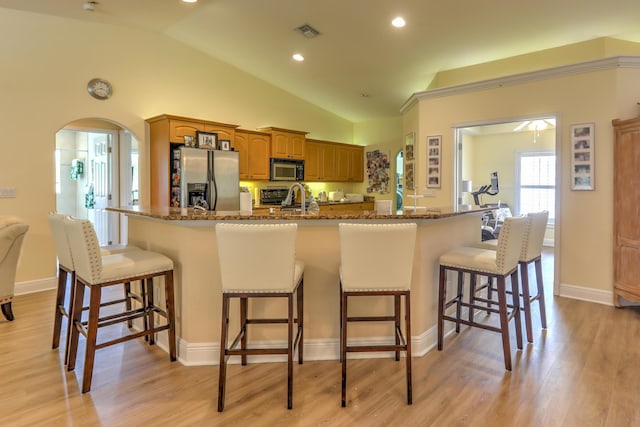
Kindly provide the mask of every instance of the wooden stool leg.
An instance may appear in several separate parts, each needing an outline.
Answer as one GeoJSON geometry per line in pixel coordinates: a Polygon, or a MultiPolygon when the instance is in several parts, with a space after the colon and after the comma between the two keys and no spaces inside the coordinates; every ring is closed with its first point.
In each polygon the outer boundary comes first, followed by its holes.
{"type": "Polygon", "coordinates": [[[518,350],[523,348],[522,331],[521,318],[520,295],[518,280],[518,273],[517,269],[511,274],[512,296],[513,308],[514,312],[517,346],[518,350]]]}
{"type": "MultiPolygon", "coordinates": [[[[53,337],[52,342],[52,349],[58,348],[60,339],[63,313],[65,313],[65,299],[67,283],[68,274],[66,270],[59,268],[58,273],[58,277],[54,323],[53,337]]],[[[68,311],[66,315],[70,315],[68,311]]]]}
{"type": "Polygon", "coordinates": [[[342,283],[340,283],[339,307],[340,313],[340,328],[339,332],[340,336],[339,345],[339,361],[342,362],[342,339],[343,329],[342,331],[343,325],[342,319],[343,311],[343,296],[342,283]]]}
{"type": "Polygon", "coordinates": [[[81,322],[82,316],[82,311],[85,285],[79,282],[76,277],[72,273],[73,301],[71,305],[72,313],[70,317],[69,326],[68,328],[70,333],[68,346],[67,363],[67,370],[70,371],[74,370],[76,361],[78,341],[79,339],[79,332],[75,323],[81,322]]]}
{"type": "MultiPolygon", "coordinates": [[[[140,287],[142,304],[143,308],[148,306],[148,301],[145,283],[143,278],[140,282],[140,287]]],[[[147,316],[143,316],[142,321],[143,319],[143,327],[145,331],[148,330],[148,321],[147,316]]],[[[149,341],[149,336],[145,334],[144,339],[145,341],[149,341]]]]}
{"type": "Polygon", "coordinates": [[[411,333],[410,298],[410,292],[405,293],[405,323],[406,354],[406,364],[407,386],[407,402],[410,406],[412,403],[412,360],[411,343],[412,337],[411,333]]]}
{"type": "Polygon", "coordinates": [[[165,289],[165,302],[169,325],[168,333],[169,349],[170,361],[176,361],[177,357],[176,346],[176,336],[175,313],[174,295],[173,276],[173,271],[169,271],[164,275],[165,289]]]}
{"type": "Polygon", "coordinates": [[[288,376],[287,381],[287,408],[292,410],[293,375],[293,337],[294,331],[293,324],[294,314],[293,293],[290,293],[287,297],[288,324],[287,351],[288,376]]]}
{"type": "Polygon", "coordinates": [[[15,317],[12,310],[12,300],[1,305],[1,310],[3,314],[8,321],[12,321],[16,318],[15,317]]]}
{"type": "Polygon", "coordinates": [[[86,347],[84,366],[82,393],[90,392],[96,347],[98,325],[101,294],[101,286],[92,286],[90,293],[89,315],[87,328],[86,347]]]}
{"type": "Polygon", "coordinates": [[[223,293],[222,310],[221,333],[220,355],[219,368],[219,379],[218,402],[218,412],[222,412],[224,408],[226,377],[226,352],[227,344],[228,324],[229,318],[228,314],[229,310],[229,297],[223,293]]]}
{"type": "Polygon", "coordinates": [[[509,371],[512,371],[511,359],[510,344],[507,311],[507,303],[505,281],[505,277],[500,275],[497,279],[498,297],[499,313],[500,317],[501,331],[502,338],[505,369],[509,371]]]}
{"type": "Polygon", "coordinates": [[[298,363],[303,365],[303,342],[304,344],[303,334],[304,330],[303,317],[304,309],[303,311],[304,303],[304,279],[302,279],[298,287],[297,294],[297,325],[299,333],[298,344],[298,363]]]}
{"type": "Polygon", "coordinates": [[[544,293],[544,289],[543,276],[542,271],[541,258],[539,258],[535,261],[536,279],[538,292],[538,296],[539,308],[541,319],[541,325],[543,329],[547,329],[546,310],[545,300],[544,293]]]}
{"type": "MultiPolygon", "coordinates": [[[[132,309],[132,305],[130,296],[131,294],[131,284],[130,282],[126,282],[123,287],[124,289],[125,307],[126,311],[131,311],[132,309]]],[[[128,328],[132,328],[133,326],[133,320],[129,319],[127,321],[128,328]]]]}
{"type": "Polygon", "coordinates": [[[341,294],[341,352],[342,370],[341,393],[341,406],[346,408],[346,396],[347,374],[347,360],[346,356],[347,338],[347,304],[348,298],[343,291],[341,294]]]}
{"type": "MultiPolygon", "coordinates": [[[[65,349],[65,353],[64,360],[67,365],[69,361],[69,351],[71,331],[75,328],[72,318],[73,305],[75,301],[75,296],[76,288],[75,284],[76,280],[76,274],[74,270],[71,273],[69,302],[68,315],[68,321],[66,339],[65,349]]],[[[81,298],[80,307],[80,316],[81,318],[83,300],[81,298]]]]}
{"type": "MultiPolygon", "coordinates": [[[[394,315],[395,319],[394,323],[395,343],[398,347],[401,343],[399,333],[397,332],[401,330],[401,304],[400,295],[394,295],[394,315]]],[[[400,350],[396,350],[395,355],[395,361],[400,361],[400,350]]]]}
{"type": "MultiPolygon", "coordinates": [[[[240,297],[240,328],[242,332],[241,341],[241,349],[246,351],[247,347],[247,343],[248,327],[247,323],[248,303],[248,298],[244,297],[240,297]]],[[[241,365],[244,366],[247,364],[247,355],[242,353],[241,358],[241,365]]]]}
{"type": "Polygon", "coordinates": [[[446,298],[446,269],[444,266],[440,266],[439,277],[438,307],[438,317],[437,322],[438,330],[437,347],[440,352],[443,348],[444,321],[443,317],[446,298]]]}
{"type": "MultiPolygon", "coordinates": [[[[154,319],[155,313],[153,309],[154,305],[154,299],[153,278],[147,278],[142,285],[147,287],[147,303],[145,308],[147,321],[148,330],[153,330],[155,325],[154,319]]],[[[150,333],[152,334],[147,335],[149,339],[149,344],[154,346],[155,342],[155,333],[150,333]]]]}
{"type": "MultiPolygon", "coordinates": [[[[475,273],[471,273],[470,276],[470,282],[469,303],[471,304],[475,304],[475,299],[477,279],[477,275],[475,273]]],[[[473,322],[474,316],[474,308],[469,306],[468,317],[469,322],[473,322]]]]}
{"type": "Polygon", "coordinates": [[[464,273],[461,271],[457,271],[458,280],[457,285],[457,293],[456,316],[456,327],[455,329],[456,333],[460,333],[460,323],[462,311],[463,287],[464,273]]]}
{"type": "MultiPolygon", "coordinates": [[[[533,344],[532,318],[531,320],[531,304],[529,284],[529,264],[525,262],[519,262],[520,267],[522,286],[523,312],[524,311],[526,333],[528,342],[533,344]]],[[[514,288],[513,293],[513,297],[515,301],[517,295],[514,288]]]]}

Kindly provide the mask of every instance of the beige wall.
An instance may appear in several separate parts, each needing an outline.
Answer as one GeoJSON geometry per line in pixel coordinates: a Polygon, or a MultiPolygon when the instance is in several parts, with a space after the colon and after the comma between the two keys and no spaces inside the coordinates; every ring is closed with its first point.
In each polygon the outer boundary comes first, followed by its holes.
{"type": "MultiPolygon", "coordinates": [[[[557,150],[561,170],[557,197],[560,201],[557,220],[560,231],[560,284],[578,286],[582,288],[610,292],[612,288],[613,267],[612,262],[612,235],[613,135],[611,120],[615,118],[629,118],[637,114],[637,96],[640,90],[640,69],[611,68],[606,70],[587,72],[441,97],[429,98],[426,93],[423,99],[409,109],[406,114],[411,117],[419,111],[419,140],[424,140],[427,135],[443,134],[443,165],[453,165],[453,126],[466,123],[494,122],[515,117],[558,115],[559,138],[557,150]],[[585,122],[595,123],[595,191],[572,191],[570,187],[570,125],[585,122]]],[[[453,168],[447,171],[445,166],[442,189],[436,199],[443,202],[452,191],[453,168]]],[[[419,179],[424,180],[425,166],[419,155],[419,179]]]]}
{"type": "MultiPolygon", "coordinates": [[[[0,9],[0,55],[2,59],[0,116],[3,130],[0,140],[0,186],[12,186],[17,188],[17,199],[0,199],[0,214],[14,214],[25,218],[32,225],[24,243],[23,257],[17,275],[17,282],[41,280],[55,276],[55,252],[46,219],[47,213],[55,209],[54,154],[56,132],[71,121],[86,118],[106,118],[130,130],[143,144],[146,139],[145,119],[163,113],[202,118],[239,125],[247,130],[268,125],[309,131],[309,136],[349,143],[353,142],[354,127],[352,123],[202,54],[168,38],[124,27],[114,27],[0,9]],[[114,87],[114,96],[106,101],[98,101],[89,96],[86,90],[86,83],[93,77],[107,78],[114,87]]],[[[142,145],[140,177],[148,176],[147,146],[142,145]]],[[[144,190],[149,186],[147,178],[141,184],[141,202],[145,202],[144,190]]]]}

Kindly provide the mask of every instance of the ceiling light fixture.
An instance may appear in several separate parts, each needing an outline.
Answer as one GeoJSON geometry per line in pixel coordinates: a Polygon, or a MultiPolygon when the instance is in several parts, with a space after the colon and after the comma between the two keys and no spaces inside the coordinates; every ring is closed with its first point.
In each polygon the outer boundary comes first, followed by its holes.
{"type": "Polygon", "coordinates": [[[195,3],[199,0],[182,0],[183,2],[188,3],[195,3]]]}
{"type": "Polygon", "coordinates": [[[296,53],[292,55],[292,57],[295,61],[300,62],[304,61],[304,56],[302,54],[296,53]]]}
{"type": "Polygon", "coordinates": [[[401,28],[405,26],[406,25],[406,21],[402,17],[398,16],[391,21],[392,25],[397,28],[401,28]]]}
{"type": "Polygon", "coordinates": [[[95,5],[99,4],[98,3],[97,1],[86,1],[83,5],[83,9],[88,12],[92,12],[95,11],[95,5]]]}

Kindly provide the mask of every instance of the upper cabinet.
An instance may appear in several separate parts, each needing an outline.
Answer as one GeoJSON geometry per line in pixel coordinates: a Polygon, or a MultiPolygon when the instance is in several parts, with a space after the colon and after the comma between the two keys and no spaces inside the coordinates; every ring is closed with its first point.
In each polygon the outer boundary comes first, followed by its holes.
{"type": "Polygon", "coordinates": [[[271,134],[271,157],[278,158],[286,158],[303,160],[305,157],[305,140],[306,132],[270,127],[266,127],[259,130],[271,134]]]}
{"type": "Polygon", "coordinates": [[[305,150],[305,181],[336,182],[363,182],[364,158],[364,147],[355,145],[345,144],[311,139],[307,139],[305,150]]]}
{"type": "Polygon", "coordinates": [[[146,121],[149,125],[150,149],[150,201],[152,207],[163,207],[170,206],[170,199],[171,187],[170,183],[171,171],[171,149],[184,144],[184,136],[191,136],[195,139],[197,130],[218,133],[218,140],[227,139],[233,144],[237,125],[234,125],[170,115],[165,114],[147,119],[146,121]]]}
{"type": "Polygon", "coordinates": [[[233,146],[235,150],[239,152],[240,160],[240,179],[245,180],[269,180],[269,165],[271,137],[268,133],[242,130],[238,129],[235,132],[235,137],[233,146]]]}

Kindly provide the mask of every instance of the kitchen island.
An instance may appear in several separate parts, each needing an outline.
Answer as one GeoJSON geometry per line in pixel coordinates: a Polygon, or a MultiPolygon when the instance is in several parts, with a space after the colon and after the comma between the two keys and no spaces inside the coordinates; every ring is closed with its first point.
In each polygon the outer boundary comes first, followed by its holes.
{"type": "MultiPolygon", "coordinates": [[[[339,359],[339,277],[338,272],[340,256],[338,226],[340,222],[386,223],[391,222],[417,222],[418,231],[413,266],[412,289],[412,340],[414,357],[421,356],[434,347],[436,337],[438,277],[438,259],[441,254],[456,247],[480,242],[481,215],[486,209],[460,210],[453,208],[428,209],[404,214],[379,215],[372,211],[321,211],[315,215],[284,212],[243,215],[237,212],[195,212],[191,209],[167,208],[109,208],[109,210],[128,215],[129,244],[162,253],[172,258],[175,264],[175,295],[178,344],[178,358],[184,365],[217,364],[218,359],[221,312],[221,289],[214,224],[221,221],[260,223],[279,222],[294,222],[298,224],[297,257],[305,262],[305,360],[339,359]]],[[[285,338],[285,329],[279,325],[266,325],[250,331],[249,340],[262,345],[282,344],[285,338]]],[[[350,334],[357,343],[360,336],[392,337],[392,325],[374,324],[350,326],[350,334]],[[359,327],[367,327],[367,333],[359,333],[359,327]]],[[[258,301],[250,304],[250,312],[267,317],[286,311],[284,301],[258,301]]],[[[350,305],[350,313],[357,313],[366,304],[370,313],[372,303],[365,298],[350,305]]],[[[383,313],[392,310],[392,298],[387,301],[378,298],[375,309],[383,313]]],[[[156,286],[156,294],[159,301],[163,301],[162,288],[159,282],[156,286]]],[[[271,358],[260,357],[259,361],[280,360],[279,355],[271,358]]],[[[232,320],[230,327],[233,335],[238,322],[232,320]]],[[[231,319],[237,319],[236,307],[232,307],[231,319]]],[[[160,333],[160,345],[167,337],[160,333]]],[[[253,268],[249,263],[244,268],[253,268]]]]}

